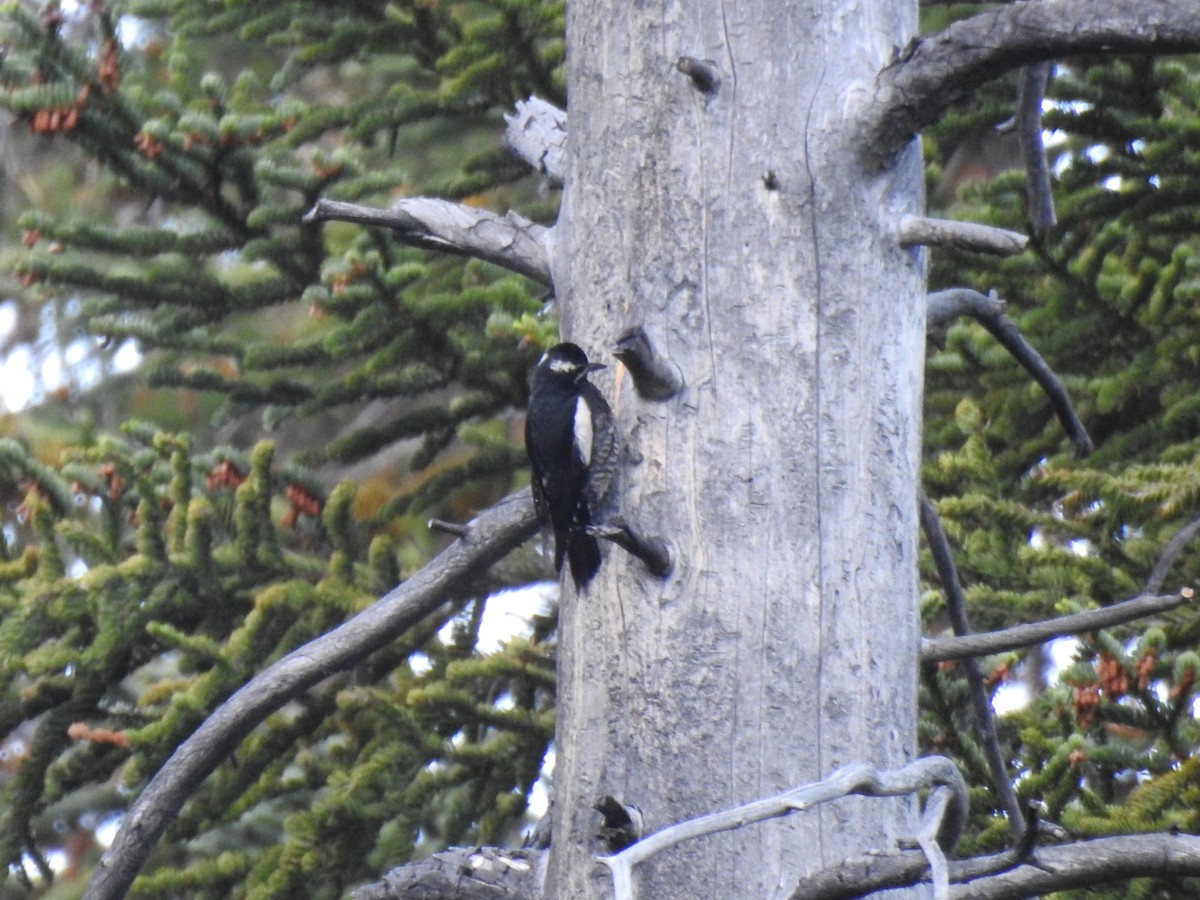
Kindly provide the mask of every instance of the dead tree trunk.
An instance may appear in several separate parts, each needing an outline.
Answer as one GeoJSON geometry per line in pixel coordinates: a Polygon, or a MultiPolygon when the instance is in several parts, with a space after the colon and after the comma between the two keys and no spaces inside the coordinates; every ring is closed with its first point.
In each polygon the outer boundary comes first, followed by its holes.
{"type": "MultiPolygon", "coordinates": [[[[916,3],[876,0],[853,3],[609,2],[568,5],[570,120],[565,191],[551,264],[566,335],[601,360],[625,328],[640,325],[683,375],[684,390],[665,402],[646,401],[622,373],[606,382],[628,450],[621,510],[635,524],[670,541],[677,566],[666,582],[650,577],[636,560],[612,550],[598,582],[582,596],[563,599],[555,821],[550,894],[560,900],[607,896],[607,873],[593,863],[594,800],[605,793],[642,808],[649,829],[760,798],[860,759],[889,768],[915,755],[917,482],[923,357],[924,252],[899,248],[896,233],[901,216],[922,210],[922,170],[915,145],[879,174],[864,168],[854,118],[880,69],[915,30],[916,3]]],[[[849,800],[817,813],[750,827],[683,845],[638,869],[639,897],[775,897],[805,871],[869,847],[886,847],[913,825],[904,801],[849,800]]]]}

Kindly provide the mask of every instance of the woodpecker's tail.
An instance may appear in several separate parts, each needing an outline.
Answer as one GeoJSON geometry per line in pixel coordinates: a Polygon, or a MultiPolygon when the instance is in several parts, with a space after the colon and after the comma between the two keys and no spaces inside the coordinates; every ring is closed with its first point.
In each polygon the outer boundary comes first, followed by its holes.
{"type": "Polygon", "coordinates": [[[571,536],[567,551],[567,555],[571,573],[577,590],[584,588],[594,577],[597,573],[601,563],[601,556],[598,540],[593,536],[580,532],[576,532],[571,536]]]}

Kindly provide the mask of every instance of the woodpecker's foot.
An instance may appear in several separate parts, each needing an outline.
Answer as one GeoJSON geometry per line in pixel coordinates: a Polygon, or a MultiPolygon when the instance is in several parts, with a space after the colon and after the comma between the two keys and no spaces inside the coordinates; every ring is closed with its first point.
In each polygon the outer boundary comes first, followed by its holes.
{"type": "Polygon", "coordinates": [[[608,794],[598,800],[592,807],[603,815],[603,822],[596,832],[596,837],[608,854],[615,854],[641,839],[644,825],[642,813],[636,806],[623,804],[608,794]]]}
{"type": "Polygon", "coordinates": [[[618,516],[610,519],[606,522],[589,526],[585,531],[592,536],[612,542],[643,562],[651,574],[662,579],[671,573],[673,565],[667,543],[656,537],[647,537],[622,517],[618,516]]]}
{"type": "Polygon", "coordinates": [[[450,522],[434,518],[430,518],[427,523],[428,530],[449,534],[461,539],[467,537],[470,531],[469,525],[450,522]]]}
{"type": "Polygon", "coordinates": [[[644,399],[661,402],[673,397],[683,389],[684,383],[682,374],[677,366],[659,352],[641,325],[627,328],[619,337],[613,352],[629,371],[638,394],[644,399]]]}

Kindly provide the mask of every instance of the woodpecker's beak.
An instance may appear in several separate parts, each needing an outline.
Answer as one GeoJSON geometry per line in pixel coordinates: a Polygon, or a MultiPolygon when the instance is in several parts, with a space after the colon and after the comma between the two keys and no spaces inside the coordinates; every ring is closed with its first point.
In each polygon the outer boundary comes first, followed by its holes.
{"type": "Polygon", "coordinates": [[[606,364],[595,363],[589,362],[580,374],[577,379],[579,381],[583,380],[591,372],[607,368],[606,364]]]}

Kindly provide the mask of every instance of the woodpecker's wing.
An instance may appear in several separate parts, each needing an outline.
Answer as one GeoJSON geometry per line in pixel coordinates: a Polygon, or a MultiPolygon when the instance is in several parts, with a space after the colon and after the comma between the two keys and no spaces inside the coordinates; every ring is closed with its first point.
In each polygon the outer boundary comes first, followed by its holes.
{"type": "Polygon", "coordinates": [[[545,487],[547,472],[535,450],[534,438],[531,434],[530,422],[527,418],[526,429],[526,445],[531,466],[531,487],[535,510],[539,521],[544,525],[550,521],[549,503],[545,487]]]}
{"type": "Polygon", "coordinates": [[[590,418],[590,450],[586,463],[587,470],[584,491],[591,523],[602,521],[606,513],[605,507],[613,492],[620,448],[611,408],[595,386],[589,382],[582,385],[580,400],[586,404],[590,418]]]}

